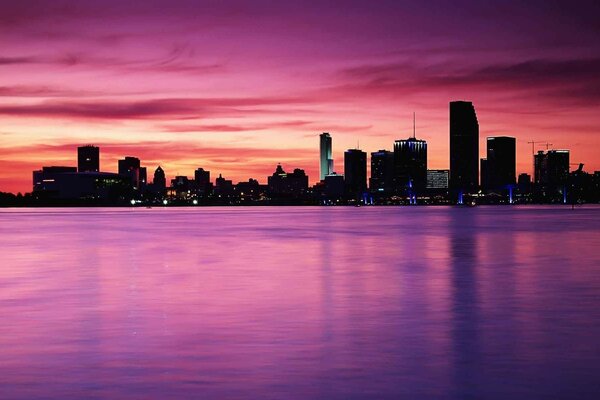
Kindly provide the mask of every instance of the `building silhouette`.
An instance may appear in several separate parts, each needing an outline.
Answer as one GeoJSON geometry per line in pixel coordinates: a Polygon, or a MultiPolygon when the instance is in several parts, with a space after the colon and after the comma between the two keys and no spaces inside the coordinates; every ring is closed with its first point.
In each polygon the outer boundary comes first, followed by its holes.
{"type": "Polygon", "coordinates": [[[396,140],[394,143],[394,175],[396,187],[399,191],[408,190],[422,191],[426,188],[427,180],[427,145],[426,141],[417,139],[414,137],[403,140],[396,140]]]}
{"type": "Polygon", "coordinates": [[[99,172],[100,170],[99,147],[91,145],[79,146],[77,150],[78,156],[78,166],[77,168],[78,172],[99,172]]]}
{"type": "Polygon", "coordinates": [[[142,186],[140,182],[145,181],[145,177],[142,177],[141,170],[140,162],[139,158],[127,156],[123,159],[118,160],[118,173],[126,177],[130,180],[131,184],[134,189],[138,189],[142,186]]]}
{"type": "Polygon", "coordinates": [[[220,173],[218,178],[216,178],[214,190],[215,195],[222,197],[228,197],[234,195],[234,186],[232,180],[228,180],[223,177],[220,173]]]}
{"type": "Polygon", "coordinates": [[[371,177],[369,183],[369,188],[371,192],[377,192],[381,194],[390,193],[394,190],[394,153],[387,150],[379,150],[379,151],[371,153],[371,177]]]}
{"type": "Polygon", "coordinates": [[[502,136],[500,137],[488,137],[486,141],[487,159],[482,160],[481,179],[481,185],[483,189],[492,190],[506,189],[510,186],[516,185],[516,141],[514,137],[508,137],[502,136]]]}
{"type": "Polygon", "coordinates": [[[154,173],[153,178],[153,186],[155,191],[160,192],[164,192],[166,188],[166,178],[164,170],[159,166],[158,166],[154,173]]]}
{"type": "Polygon", "coordinates": [[[364,151],[357,149],[349,149],[344,154],[344,175],[346,191],[350,198],[358,198],[367,190],[367,171],[366,154],[364,151]]]}
{"type": "Polygon", "coordinates": [[[199,196],[206,196],[210,194],[212,188],[212,184],[210,178],[210,171],[206,170],[202,168],[197,168],[194,173],[194,186],[196,191],[199,196]]]}
{"type": "Polygon", "coordinates": [[[48,193],[53,192],[58,190],[57,175],[67,173],[73,173],[77,172],[77,167],[61,166],[50,166],[48,167],[44,167],[40,170],[33,171],[33,192],[44,192],[48,193]]]}
{"type": "Polygon", "coordinates": [[[324,180],[325,176],[333,173],[332,143],[332,139],[329,133],[325,132],[320,135],[320,180],[324,180]]]}
{"type": "Polygon", "coordinates": [[[461,101],[450,102],[450,188],[455,192],[461,193],[466,192],[473,192],[477,190],[479,181],[479,125],[474,107],[471,102],[461,101]]]}
{"type": "Polygon", "coordinates": [[[274,197],[298,197],[304,194],[308,189],[308,177],[303,169],[294,169],[293,173],[286,173],[280,164],[278,164],[273,174],[268,177],[268,189],[270,194],[274,197]]]}
{"type": "Polygon", "coordinates": [[[569,150],[549,150],[545,153],[540,150],[534,157],[534,177],[535,189],[539,197],[552,202],[559,201],[566,201],[566,187],[569,179],[570,161],[570,155],[569,150]]]}

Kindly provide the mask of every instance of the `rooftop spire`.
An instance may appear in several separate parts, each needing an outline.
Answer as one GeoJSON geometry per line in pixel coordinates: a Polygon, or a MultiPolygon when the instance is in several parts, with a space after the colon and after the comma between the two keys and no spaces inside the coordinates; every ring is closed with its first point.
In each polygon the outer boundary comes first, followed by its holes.
{"type": "Polygon", "coordinates": [[[413,112],[413,138],[417,139],[416,138],[416,114],[417,113],[413,112]]]}

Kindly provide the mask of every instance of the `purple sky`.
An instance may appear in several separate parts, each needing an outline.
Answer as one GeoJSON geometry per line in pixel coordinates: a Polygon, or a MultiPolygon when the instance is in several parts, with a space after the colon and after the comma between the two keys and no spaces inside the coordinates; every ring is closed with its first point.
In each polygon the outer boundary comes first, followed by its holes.
{"type": "Polygon", "coordinates": [[[116,160],[127,155],[137,156],[152,170],[160,163],[170,177],[179,174],[190,175],[199,166],[237,181],[253,176],[263,183],[279,161],[286,169],[305,168],[313,181],[318,177],[318,133],[328,131],[333,135],[336,170],[343,172],[343,150],[358,145],[367,152],[392,147],[393,140],[411,135],[413,110],[417,113],[417,136],[429,141],[429,168],[448,168],[448,101],[473,100],[480,122],[483,157],[485,136],[506,135],[517,136],[518,172],[531,172],[531,146],[525,142],[533,139],[553,143],[552,147],[572,149],[572,162],[584,162],[587,170],[599,169],[600,119],[600,4],[593,2],[504,1],[496,6],[486,2],[456,1],[407,2],[191,1],[17,1],[0,3],[0,191],[30,191],[32,170],[45,165],[75,165],[75,147],[86,142],[101,145],[102,170],[116,170],[116,160]]]}

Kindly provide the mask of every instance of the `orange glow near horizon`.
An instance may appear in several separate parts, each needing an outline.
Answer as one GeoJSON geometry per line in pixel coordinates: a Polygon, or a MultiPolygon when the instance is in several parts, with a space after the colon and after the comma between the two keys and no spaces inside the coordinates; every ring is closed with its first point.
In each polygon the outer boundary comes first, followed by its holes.
{"type": "Polygon", "coordinates": [[[571,149],[571,163],[585,163],[585,171],[599,170],[600,123],[598,87],[600,59],[588,56],[599,52],[598,32],[591,21],[549,9],[542,13],[534,7],[507,3],[495,18],[474,6],[467,10],[474,22],[468,33],[459,28],[465,16],[451,8],[433,16],[424,6],[347,2],[342,14],[333,4],[314,7],[295,3],[278,5],[246,2],[203,5],[184,1],[172,6],[158,2],[143,6],[93,1],[61,8],[48,1],[35,8],[9,4],[0,5],[0,36],[4,39],[0,67],[0,191],[30,192],[32,171],[48,165],[76,165],[76,146],[91,143],[101,147],[101,170],[117,171],[117,159],[135,155],[151,173],[161,164],[169,179],[178,174],[191,176],[198,166],[210,170],[212,180],[220,174],[235,182],[255,178],[264,183],[279,162],[287,170],[304,168],[313,184],[318,178],[318,134],[330,131],[333,141],[335,170],[343,173],[343,151],[358,146],[368,153],[392,147],[393,141],[412,135],[412,112],[417,112],[417,137],[428,141],[429,168],[448,168],[448,101],[465,100],[474,102],[480,125],[480,156],[485,157],[485,137],[505,135],[517,137],[517,172],[532,173],[531,140],[553,143],[552,149],[571,149]],[[560,33],[561,43],[555,44],[554,35],[560,33]],[[536,25],[527,16],[536,16],[536,25]]]}

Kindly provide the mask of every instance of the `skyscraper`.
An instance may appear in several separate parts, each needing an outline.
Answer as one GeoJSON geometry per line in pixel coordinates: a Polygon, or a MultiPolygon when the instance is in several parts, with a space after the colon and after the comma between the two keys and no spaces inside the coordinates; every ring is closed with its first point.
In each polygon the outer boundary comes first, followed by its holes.
{"type": "Polygon", "coordinates": [[[210,171],[206,170],[202,168],[197,168],[194,173],[194,184],[197,191],[199,195],[208,195],[211,190],[210,171]]]}
{"type": "Polygon", "coordinates": [[[371,176],[369,184],[369,187],[372,192],[389,192],[393,190],[394,176],[394,153],[387,150],[379,150],[379,151],[371,153],[371,176]]]}
{"type": "Polygon", "coordinates": [[[325,132],[320,135],[320,180],[324,180],[325,176],[333,173],[332,145],[332,139],[329,133],[325,132]]]}
{"type": "Polygon", "coordinates": [[[163,170],[160,166],[158,166],[154,173],[153,180],[153,184],[154,188],[158,191],[164,191],[166,188],[166,178],[165,174],[163,170]]]}
{"type": "Polygon", "coordinates": [[[422,190],[426,188],[427,180],[427,145],[426,141],[412,137],[405,140],[396,140],[394,144],[394,164],[396,185],[397,189],[402,190],[410,187],[416,190],[422,190]]]}
{"type": "Polygon", "coordinates": [[[569,178],[570,155],[569,150],[550,150],[545,153],[540,150],[534,157],[535,169],[534,180],[536,187],[536,191],[548,200],[553,201],[563,199],[565,195],[566,186],[569,178]]]}
{"type": "Polygon", "coordinates": [[[367,172],[366,153],[358,149],[349,149],[344,154],[344,172],[345,184],[348,195],[352,197],[357,197],[367,190],[367,172]]]}
{"type": "Polygon", "coordinates": [[[464,192],[474,191],[478,188],[479,172],[479,125],[474,107],[471,102],[459,101],[450,102],[450,188],[455,191],[464,192]]]}
{"type": "Polygon", "coordinates": [[[140,188],[140,160],[135,157],[130,157],[128,156],[123,159],[118,160],[118,173],[129,178],[132,185],[136,189],[140,188]]]}
{"type": "Polygon", "coordinates": [[[486,142],[487,152],[487,165],[486,182],[484,182],[484,172],[482,169],[482,187],[486,189],[505,189],[510,185],[515,185],[516,181],[516,141],[514,137],[488,137],[486,142]]]}
{"type": "Polygon", "coordinates": [[[78,172],[99,172],[99,148],[95,146],[91,145],[87,145],[78,147],[78,172]]]}

